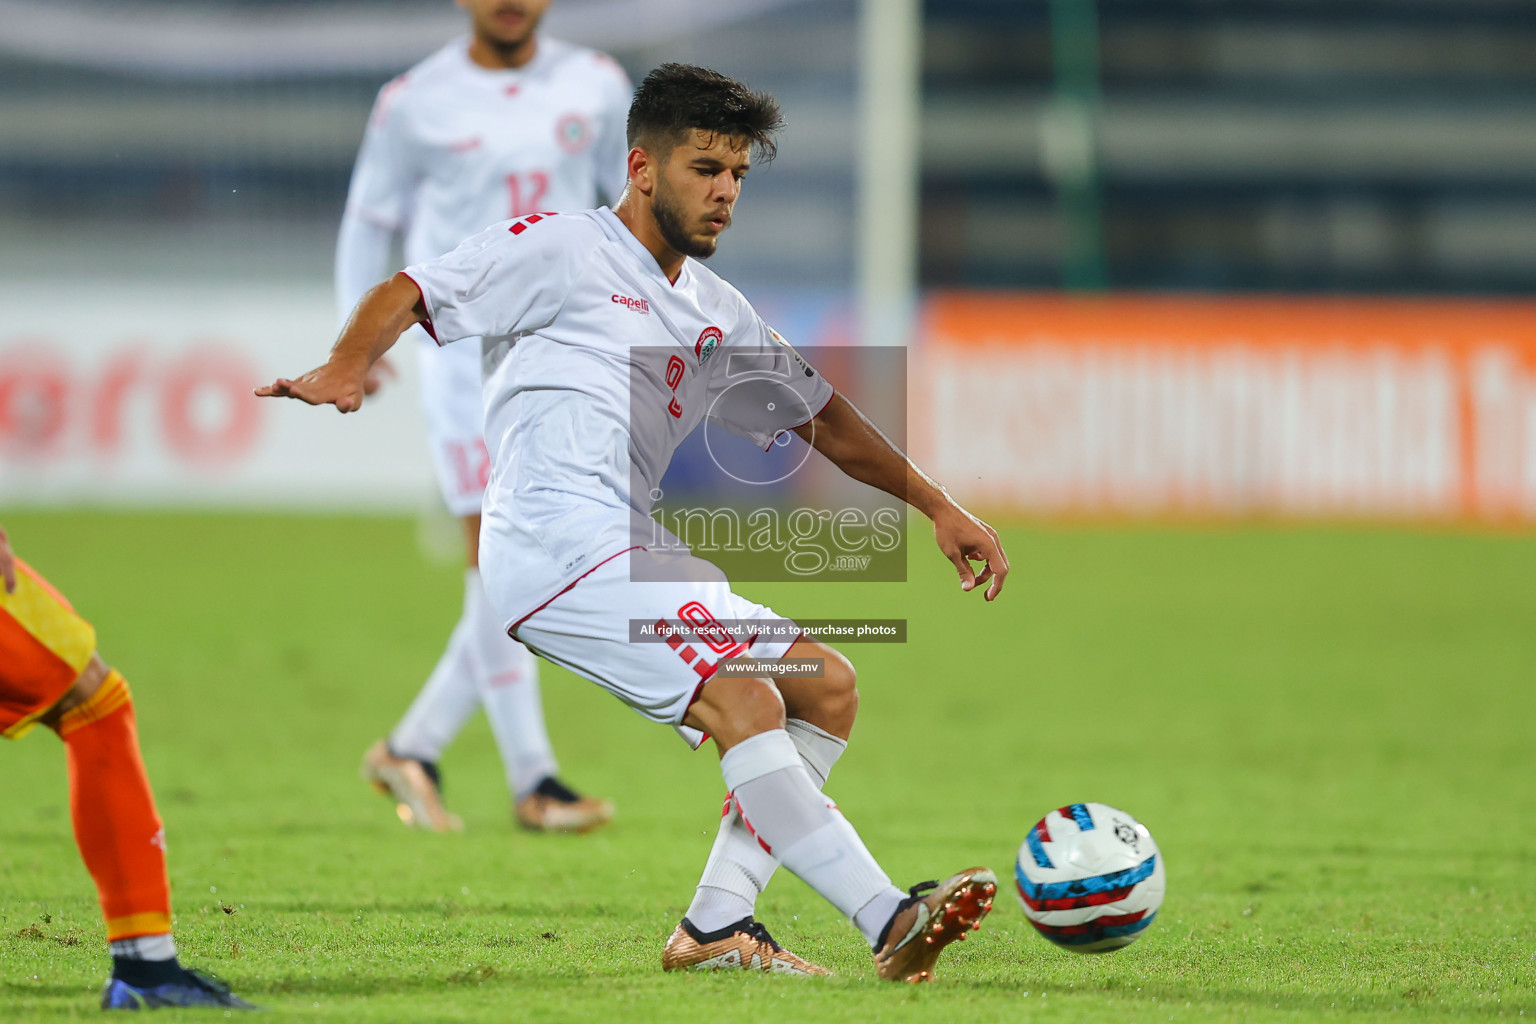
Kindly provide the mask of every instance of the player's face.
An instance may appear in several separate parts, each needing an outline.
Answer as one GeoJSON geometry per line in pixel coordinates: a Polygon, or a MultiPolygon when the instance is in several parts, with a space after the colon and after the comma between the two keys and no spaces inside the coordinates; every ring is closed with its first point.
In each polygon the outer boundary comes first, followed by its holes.
{"type": "Polygon", "coordinates": [[[741,194],[742,181],[750,165],[750,148],[742,140],[719,133],[712,134],[693,129],[691,138],[676,147],[662,166],[652,199],[652,208],[659,231],[671,249],[683,255],[703,259],[713,254],[723,231],[730,226],[734,204],[741,194]]]}
{"type": "Polygon", "coordinates": [[[527,42],[534,32],[540,20],[548,8],[551,0],[458,0],[459,4],[469,13],[476,36],[498,47],[517,47],[527,42]]]}

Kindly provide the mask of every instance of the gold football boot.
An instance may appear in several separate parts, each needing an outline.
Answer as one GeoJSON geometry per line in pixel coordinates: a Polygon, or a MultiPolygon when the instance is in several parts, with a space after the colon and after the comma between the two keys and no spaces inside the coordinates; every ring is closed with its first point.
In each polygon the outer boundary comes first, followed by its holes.
{"type": "Polygon", "coordinates": [[[971,930],[979,929],[982,918],[990,911],[997,888],[996,876],[991,870],[979,867],[966,870],[941,883],[925,882],[911,888],[909,897],[903,900],[882,933],[874,955],[878,975],[887,981],[932,982],[934,964],[945,946],[956,940],[963,940],[971,930]]]}
{"type": "Polygon", "coordinates": [[[463,830],[463,824],[459,817],[447,811],[443,803],[436,767],[430,762],[396,756],[389,748],[386,740],[379,740],[365,754],[360,770],[361,777],[378,791],[395,802],[397,814],[404,824],[439,832],[463,830]]]}
{"type": "Polygon", "coordinates": [[[519,826],[532,831],[584,833],[605,825],[614,817],[615,805],[611,800],[578,795],[553,776],[547,776],[531,793],[514,803],[514,819],[519,826]]]}
{"type": "Polygon", "coordinates": [[[762,924],[750,916],[710,933],[701,932],[685,917],[674,931],[664,947],[662,962],[664,970],[745,970],[805,976],[824,976],[832,973],[784,949],[774,940],[762,924]]]}

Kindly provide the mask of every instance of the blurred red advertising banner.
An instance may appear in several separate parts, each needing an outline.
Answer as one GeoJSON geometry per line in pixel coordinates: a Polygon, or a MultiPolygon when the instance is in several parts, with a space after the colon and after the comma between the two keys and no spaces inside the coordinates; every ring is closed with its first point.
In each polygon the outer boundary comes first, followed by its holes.
{"type": "Polygon", "coordinates": [[[413,341],[395,364],[402,377],[374,396],[359,417],[327,415],[297,403],[256,399],[253,387],[319,362],[334,336],[336,313],[328,285],[274,284],[255,289],[236,285],[87,279],[19,285],[26,297],[0,325],[0,507],[92,505],[267,507],[414,510],[435,494],[415,392],[413,341]]]}
{"type": "Polygon", "coordinates": [[[1514,301],[1053,295],[945,292],[929,296],[914,361],[911,435],[917,452],[956,493],[985,506],[1046,514],[1216,516],[1261,515],[1536,522],[1536,303],[1514,301]]]}

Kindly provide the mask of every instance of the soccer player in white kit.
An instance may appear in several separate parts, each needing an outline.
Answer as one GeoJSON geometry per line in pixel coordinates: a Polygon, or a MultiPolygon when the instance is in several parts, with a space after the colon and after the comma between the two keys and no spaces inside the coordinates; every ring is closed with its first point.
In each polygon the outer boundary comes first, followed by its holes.
{"type": "MultiPolygon", "coordinates": [[[[583,210],[621,195],[625,180],[625,121],[632,90],[624,71],[607,55],[536,34],[549,0],[459,0],[471,16],[471,35],[455,40],[383,87],[376,101],[353,174],[336,249],[336,289],[343,316],[391,270],[392,243],[399,233],[407,264],[438,257],[489,224],[545,210],[583,210]]],[[[583,831],[603,825],[614,813],[611,801],[580,796],[560,781],[540,698],[537,658],[507,635],[485,594],[477,563],[481,505],[490,464],[483,436],[480,355],[473,344],[438,348],[421,328],[411,329],[418,346],[422,401],[433,462],[445,504],[464,523],[468,563],[462,615],[429,679],[392,733],[365,752],[363,777],[396,800],[402,820],[435,830],[458,829],[462,823],[444,807],[436,762],[476,709],[483,705],[500,752],[519,825],[536,830],[583,831]]]]}
{"type": "Polygon", "coordinates": [[[663,949],[664,969],[736,968],[803,974],[826,972],[779,946],[754,916],[755,899],[780,862],[848,916],[870,944],[881,978],[926,982],[942,949],[978,925],[996,895],[996,875],[979,867],[904,892],[893,885],[838,808],[820,792],[851,731],[858,703],[853,668],[837,650],[801,637],[792,642],[632,643],[628,624],[708,620],[783,622],[772,611],[733,592],[717,566],[682,551],[649,547],[651,493],[680,441],[704,419],[762,444],[791,429],[854,478],[902,497],[933,520],[936,543],[957,569],[964,591],[984,585],[988,601],[1000,595],[1008,564],[997,535],[921,471],[760,319],[742,295],[702,266],[731,219],[753,151],[771,153],[780,117],[774,100],[706,69],[668,63],[652,72],[637,91],[628,119],[628,189],[617,207],[576,214],[534,215],[492,226],[443,257],[412,266],[364,296],[323,366],[295,380],[281,379],[255,392],[355,411],[362,404],[369,368],[410,325],[423,324],[441,343],[480,338],[487,365],[487,441],[492,463],[480,543],[487,588],[508,630],[535,651],[595,682],[653,721],[714,738],[730,799],[693,901],[663,949]],[[823,678],[800,678],[791,668],[752,676],[719,672],[720,664],[745,653],[755,660],[825,659],[823,678]],[[733,387],[737,366],[786,368],[733,387]]]}

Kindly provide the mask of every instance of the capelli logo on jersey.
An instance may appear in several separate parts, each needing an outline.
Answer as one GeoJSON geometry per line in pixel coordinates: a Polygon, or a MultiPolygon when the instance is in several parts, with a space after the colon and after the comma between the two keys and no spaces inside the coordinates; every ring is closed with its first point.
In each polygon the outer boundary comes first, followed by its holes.
{"type": "Polygon", "coordinates": [[[650,311],[648,300],[615,294],[611,296],[611,302],[621,305],[641,315],[648,315],[650,311]]]}
{"type": "Polygon", "coordinates": [[[703,331],[696,342],[695,350],[698,361],[702,364],[717,347],[723,336],[722,332],[718,327],[710,326],[703,331]]]}

